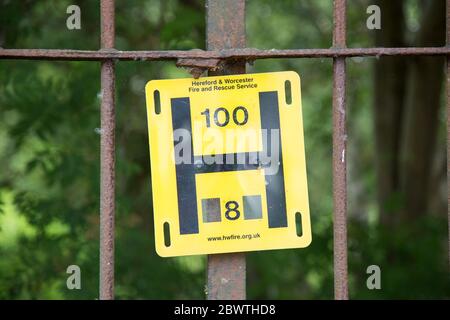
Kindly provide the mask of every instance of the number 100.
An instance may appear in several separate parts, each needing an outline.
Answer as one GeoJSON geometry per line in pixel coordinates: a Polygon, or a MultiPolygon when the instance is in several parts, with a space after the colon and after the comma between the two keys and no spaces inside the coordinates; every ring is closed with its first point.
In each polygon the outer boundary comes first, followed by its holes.
{"type": "MultiPolygon", "coordinates": [[[[215,109],[213,117],[215,125],[219,127],[225,127],[229,123],[230,119],[230,115],[228,110],[222,107],[218,107],[220,108],[215,109]],[[225,117],[223,121],[219,121],[219,113],[223,113],[225,117]]],[[[237,125],[245,125],[248,121],[248,111],[244,106],[239,106],[234,108],[232,114],[233,122],[237,125]],[[239,122],[238,116],[238,112],[243,113],[243,119],[239,122]]],[[[210,128],[211,124],[210,114],[210,110],[208,107],[205,111],[201,112],[201,115],[204,115],[206,120],[206,127],[210,128]]]]}

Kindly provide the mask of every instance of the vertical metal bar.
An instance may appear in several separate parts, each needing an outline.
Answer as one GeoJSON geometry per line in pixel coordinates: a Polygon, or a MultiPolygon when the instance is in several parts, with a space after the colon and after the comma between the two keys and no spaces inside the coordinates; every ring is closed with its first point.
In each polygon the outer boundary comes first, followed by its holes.
{"type": "MultiPolygon", "coordinates": [[[[115,68],[113,60],[106,60],[101,63],[101,132],[100,159],[101,163],[100,182],[100,299],[105,300],[109,300],[114,299],[114,258],[115,192],[115,114],[114,87],[115,76],[114,72],[115,68]]],[[[101,0],[101,45],[102,49],[110,49],[114,47],[114,28],[115,24],[114,7],[114,0],[101,0]]]]}
{"type": "MultiPolygon", "coordinates": [[[[448,197],[448,232],[449,240],[448,247],[449,269],[450,267],[450,182],[449,178],[450,168],[450,57],[448,54],[446,59],[447,65],[447,74],[446,72],[447,80],[447,85],[446,89],[447,93],[447,175],[448,197]]],[[[450,0],[447,0],[446,11],[446,33],[447,37],[446,42],[447,46],[450,46],[450,0]]]]}
{"type": "MultiPolygon", "coordinates": [[[[245,0],[207,0],[207,50],[213,50],[240,48],[245,47],[245,0]]],[[[246,265],[245,254],[241,253],[235,253],[231,254],[208,255],[207,277],[207,296],[209,300],[224,299],[242,300],[246,298],[246,265]]],[[[224,68],[219,72],[210,72],[210,75],[231,74],[245,73],[245,61],[234,61],[226,64],[224,68]]]]}
{"type": "MultiPolygon", "coordinates": [[[[348,277],[347,254],[347,189],[346,172],[347,156],[346,143],[347,139],[346,124],[346,63],[345,58],[339,57],[333,59],[333,190],[334,212],[333,216],[334,222],[334,283],[335,299],[340,300],[348,300],[348,277]]],[[[334,12],[333,45],[336,48],[346,48],[346,0],[334,0],[334,12]]]]}

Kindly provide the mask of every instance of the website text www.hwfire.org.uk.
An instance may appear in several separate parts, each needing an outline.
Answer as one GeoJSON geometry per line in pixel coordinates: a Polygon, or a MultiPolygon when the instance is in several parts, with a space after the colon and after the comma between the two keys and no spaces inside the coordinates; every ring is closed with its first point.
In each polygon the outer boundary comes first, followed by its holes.
{"type": "Polygon", "coordinates": [[[254,233],[256,234],[245,234],[239,235],[235,234],[218,236],[212,237],[207,237],[208,241],[215,241],[234,240],[249,240],[256,239],[261,237],[259,233],[254,233]]]}

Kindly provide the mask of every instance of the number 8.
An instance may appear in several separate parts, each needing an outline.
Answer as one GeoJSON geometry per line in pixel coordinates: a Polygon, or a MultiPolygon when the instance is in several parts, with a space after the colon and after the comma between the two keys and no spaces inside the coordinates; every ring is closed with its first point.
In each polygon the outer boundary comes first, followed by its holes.
{"type": "Polygon", "coordinates": [[[237,201],[228,201],[227,203],[226,201],[225,208],[227,209],[225,212],[225,217],[229,220],[235,220],[239,218],[240,216],[240,211],[236,209],[240,208],[239,207],[239,205],[237,201]],[[234,212],[236,213],[232,216],[230,216],[230,212],[234,212]],[[233,207],[230,206],[233,205],[233,207]]]}

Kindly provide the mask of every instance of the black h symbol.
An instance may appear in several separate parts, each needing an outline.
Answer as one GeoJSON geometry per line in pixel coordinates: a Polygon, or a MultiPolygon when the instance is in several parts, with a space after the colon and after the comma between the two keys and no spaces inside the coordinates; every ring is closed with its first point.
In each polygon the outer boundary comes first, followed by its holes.
{"type": "MultiPolygon", "coordinates": [[[[176,164],[176,173],[180,234],[194,234],[199,232],[196,195],[195,178],[195,173],[205,173],[231,171],[256,170],[261,165],[259,160],[261,157],[259,152],[253,152],[217,155],[215,157],[222,157],[227,160],[231,155],[235,161],[231,164],[206,164],[201,156],[194,157],[193,154],[190,106],[189,97],[171,99],[172,119],[173,130],[182,129],[187,130],[191,135],[191,159],[190,163],[184,163],[176,164]],[[245,159],[244,163],[237,163],[236,159],[245,159]],[[255,164],[252,159],[257,159],[255,164]]],[[[279,154],[280,155],[277,174],[271,175],[265,175],[265,183],[267,203],[268,223],[269,228],[287,227],[287,220],[285,194],[284,177],[283,170],[281,134],[280,133],[279,154]]],[[[266,155],[272,152],[270,143],[271,139],[272,129],[280,130],[280,125],[278,95],[276,91],[260,92],[259,96],[261,120],[261,129],[267,129],[267,140],[263,139],[263,151],[266,155]]]]}

